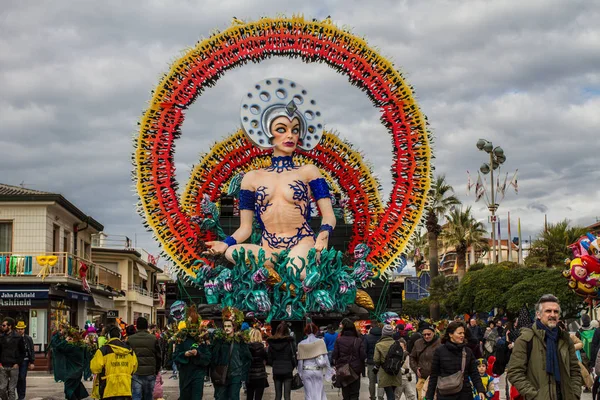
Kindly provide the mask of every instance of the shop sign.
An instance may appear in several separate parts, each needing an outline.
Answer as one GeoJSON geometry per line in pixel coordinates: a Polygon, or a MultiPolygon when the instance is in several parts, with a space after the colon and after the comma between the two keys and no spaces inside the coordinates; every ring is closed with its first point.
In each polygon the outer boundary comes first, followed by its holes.
{"type": "Polygon", "coordinates": [[[107,318],[117,318],[119,317],[119,313],[118,310],[108,310],[107,313],[107,318]]]}
{"type": "Polygon", "coordinates": [[[2,299],[4,298],[0,299],[0,306],[6,306],[4,307],[13,306],[31,306],[32,304],[32,300],[30,299],[2,299]]]}
{"type": "Polygon", "coordinates": [[[5,300],[12,300],[35,299],[48,299],[48,290],[34,289],[29,290],[25,289],[17,289],[19,290],[11,289],[3,289],[0,293],[0,299],[5,300]]]}

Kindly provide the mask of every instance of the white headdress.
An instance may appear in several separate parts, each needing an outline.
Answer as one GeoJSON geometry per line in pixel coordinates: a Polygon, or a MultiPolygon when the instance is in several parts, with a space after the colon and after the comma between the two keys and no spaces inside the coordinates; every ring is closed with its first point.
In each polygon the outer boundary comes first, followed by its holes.
{"type": "Polygon", "coordinates": [[[317,146],[321,139],[323,131],[323,125],[321,113],[316,107],[316,101],[309,96],[306,89],[294,82],[283,78],[268,78],[257,83],[243,96],[241,104],[241,118],[242,126],[248,138],[257,146],[263,148],[273,148],[270,140],[273,136],[270,131],[270,125],[277,117],[284,116],[290,119],[298,118],[300,122],[300,139],[297,146],[304,150],[311,150],[317,146]]]}

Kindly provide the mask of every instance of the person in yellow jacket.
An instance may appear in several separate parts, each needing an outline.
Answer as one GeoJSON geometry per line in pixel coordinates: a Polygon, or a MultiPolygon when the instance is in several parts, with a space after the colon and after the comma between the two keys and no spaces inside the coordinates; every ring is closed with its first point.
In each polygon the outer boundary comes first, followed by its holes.
{"type": "Polygon", "coordinates": [[[109,399],[114,400],[131,399],[132,393],[131,385],[132,375],[137,369],[138,365],[137,357],[131,348],[125,342],[121,341],[121,330],[116,326],[107,327],[106,333],[108,340],[106,344],[97,350],[90,364],[90,369],[96,376],[93,390],[92,397],[99,399],[109,399]]]}

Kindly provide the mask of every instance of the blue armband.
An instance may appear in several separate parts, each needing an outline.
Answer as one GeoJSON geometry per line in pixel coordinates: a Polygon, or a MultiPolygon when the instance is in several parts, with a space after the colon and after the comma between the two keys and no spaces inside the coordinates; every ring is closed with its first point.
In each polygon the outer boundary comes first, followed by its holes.
{"type": "Polygon", "coordinates": [[[249,210],[254,211],[255,209],[255,193],[254,191],[242,189],[239,194],[239,209],[242,210],[249,210]]]}
{"type": "Polygon", "coordinates": [[[334,228],[331,225],[327,224],[322,224],[320,228],[320,232],[327,231],[329,234],[330,237],[332,233],[334,228]]]}
{"type": "Polygon", "coordinates": [[[232,246],[237,244],[237,243],[236,239],[231,236],[227,236],[224,240],[223,242],[227,244],[228,246],[232,246]]]}
{"type": "Polygon", "coordinates": [[[331,198],[328,184],[324,178],[318,178],[308,182],[315,201],[317,201],[323,198],[331,198]]]}

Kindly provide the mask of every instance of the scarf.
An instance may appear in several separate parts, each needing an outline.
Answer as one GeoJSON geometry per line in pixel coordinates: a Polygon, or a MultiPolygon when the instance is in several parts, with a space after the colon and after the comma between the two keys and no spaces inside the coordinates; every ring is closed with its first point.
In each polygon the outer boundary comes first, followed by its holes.
{"type": "Polygon", "coordinates": [[[551,329],[546,326],[539,321],[541,320],[536,320],[536,326],[539,330],[543,330],[545,333],[546,355],[546,367],[545,369],[547,373],[552,375],[557,383],[561,382],[560,370],[559,366],[558,353],[558,343],[559,329],[555,327],[551,329]]]}
{"type": "Polygon", "coordinates": [[[321,339],[317,339],[314,335],[310,334],[308,338],[302,341],[298,346],[298,350],[297,359],[300,360],[316,358],[320,355],[327,355],[327,349],[323,340],[321,339]]]}

